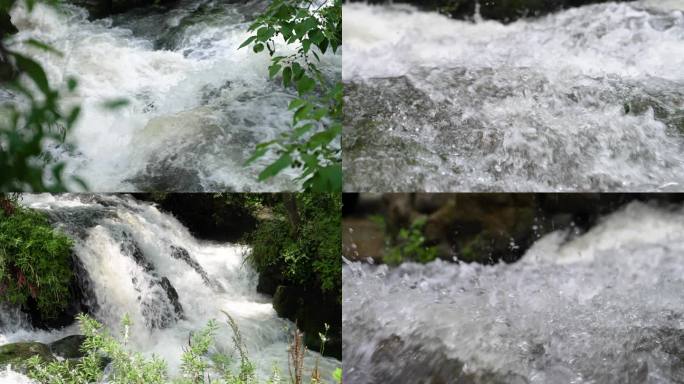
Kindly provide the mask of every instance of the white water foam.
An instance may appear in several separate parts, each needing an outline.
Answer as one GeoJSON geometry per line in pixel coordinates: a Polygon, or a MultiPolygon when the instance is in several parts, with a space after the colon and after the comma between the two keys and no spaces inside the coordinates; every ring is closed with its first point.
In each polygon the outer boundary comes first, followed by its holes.
{"type": "MultiPolygon", "coordinates": [[[[198,241],[173,217],[158,210],[150,204],[138,202],[128,197],[118,196],[60,195],[25,195],[23,203],[56,216],[62,229],[76,238],[75,252],[87,271],[97,304],[95,317],[112,330],[118,331],[124,314],[128,314],[133,323],[130,332],[130,347],[149,356],[153,354],[166,360],[172,375],[179,374],[180,357],[191,333],[202,329],[210,319],[217,319],[221,325],[216,337],[217,351],[235,355],[232,340],[232,331],[226,326],[224,311],[228,312],[237,322],[252,361],[258,364],[257,371],[261,378],[266,379],[276,365],[284,375],[287,371],[289,337],[294,326],[290,321],[279,318],[273,309],[270,297],[256,293],[257,274],[245,263],[244,258],[249,249],[245,246],[198,241]],[[177,293],[183,312],[182,317],[174,318],[174,307],[159,281],[160,277],[166,277],[177,293]],[[207,275],[207,280],[185,260],[173,257],[174,247],[184,249],[207,275]],[[93,226],[83,233],[84,223],[91,220],[93,226]],[[150,326],[167,321],[164,327],[150,326]],[[136,255],[143,260],[136,261],[136,255]]],[[[0,344],[21,341],[51,342],[70,334],[79,333],[75,325],[62,330],[49,332],[33,330],[25,323],[18,320],[0,332],[0,344]]],[[[331,372],[341,364],[337,359],[320,357],[323,379],[332,381],[331,372]]],[[[310,369],[319,355],[308,350],[305,364],[310,369]]]]}
{"type": "Polygon", "coordinates": [[[584,235],[570,240],[564,232],[552,233],[539,240],[518,263],[489,266],[438,261],[425,265],[406,263],[394,269],[352,263],[343,269],[343,342],[347,379],[357,383],[379,383],[383,377],[376,372],[404,374],[407,382],[426,382],[412,375],[411,369],[438,372],[441,366],[428,366],[438,360],[437,353],[462,363],[461,371],[483,380],[472,382],[577,383],[676,383],[684,377],[681,355],[684,345],[684,211],[682,207],[659,207],[634,202],[608,217],[584,235]],[[404,371],[399,361],[384,360],[385,354],[395,355],[412,352],[416,362],[427,362],[424,368],[412,366],[404,371]],[[500,381],[486,377],[483,372],[495,372],[500,381]]]}

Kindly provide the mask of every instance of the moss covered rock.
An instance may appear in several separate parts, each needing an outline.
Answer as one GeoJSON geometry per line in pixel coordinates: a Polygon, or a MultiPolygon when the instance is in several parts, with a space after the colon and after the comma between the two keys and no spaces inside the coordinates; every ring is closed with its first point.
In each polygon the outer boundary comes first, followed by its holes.
{"type": "Polygon", "coordinates": [[[55,357],[50,350],[49,346],[45,344],[36,342],[20,342],[0,346],[0,367],[4,367],[8,365],[21,368],[25,363],[25,361],[34,356],[38,356],[45,361],[54,361],[55,357]]]}

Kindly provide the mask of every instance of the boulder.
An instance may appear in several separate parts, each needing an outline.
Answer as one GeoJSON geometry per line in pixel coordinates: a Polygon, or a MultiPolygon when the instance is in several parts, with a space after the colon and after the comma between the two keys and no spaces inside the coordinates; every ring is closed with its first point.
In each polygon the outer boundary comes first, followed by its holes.
{"type": "Polygon", "coordinates": [[[86,9],[88,11],[90,19],[97,19],[107,17],[114,14],[123,13],[132,9],[145,6],[160,5],[166,5],[174,2],[177,0],[69,0],[68,2],[86,9]]]}
{"type": "Polygon", "coordinates": [[[49,346],[45,344],[37,342],[19,342],[0,346],[0,367],[4,367],[11,364],[14,367],[20,367],[24,366],[25,361],[34,356],[38,356],[45,361],[54,361],[55,357],[50,350],[49,346]]]}
{"type": "Polygon", "coordinates": [[[49,348],[50,352],[57,356],[67,359],[76,359],[80,358],[84,356],[83,352],[81,351],[81,347],[86,338],[84,335],[71,335],[58,340],[49,344],[49,348]]]}

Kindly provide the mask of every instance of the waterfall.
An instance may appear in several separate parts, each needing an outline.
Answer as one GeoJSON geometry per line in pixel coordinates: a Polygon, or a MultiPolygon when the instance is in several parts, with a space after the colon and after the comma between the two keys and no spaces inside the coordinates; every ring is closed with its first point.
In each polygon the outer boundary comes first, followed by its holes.
{"type": "MultiPolygon", "coordinates": [[[[133,323],[130,332],[130,347],[149,356],[153,354],[167,360],[171,375],[178,374],[181,354],[191,332],[201,330],[211,318],[224,324],[216,336],[217,350],[228,353],[233,352],[232,333],[225,323],[224,310],[236,319],[252,360],[258,364],[257,371],[262,378],[268,377],[276,364],[282,372],[287,372],[288,339],[294,326],[290,321],[279,318],[273,309],[270,298],[256,292],[257,275],[245,262],[248,246],[198,241],[171,215],[161,212],[152,204],[140,202],[129,196],[119,195],[77,195],[23,195],[23,204],[46,212],[57,228],[75,239],[75,252],[90,282],[88,295],[97,303],[92,315],[112,330],[119,330],[122,317],[127,313],[133,323]]],[[[3,312],[0,316],[0,344],[22,341],[50,342],[70,334],[79,333],[76,325],[55,331],[35,331],[18,315],[3,312]]],[[[320,357],[325,379],[341,363],[334,359],[320,357]]],[[[307,366],[312,367],[317,353],[308,351],[307,366]]]]}

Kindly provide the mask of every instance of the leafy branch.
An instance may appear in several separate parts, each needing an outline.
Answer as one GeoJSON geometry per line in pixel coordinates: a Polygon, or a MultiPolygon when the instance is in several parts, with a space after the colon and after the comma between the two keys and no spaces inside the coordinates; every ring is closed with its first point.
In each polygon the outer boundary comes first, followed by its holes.
{"type": "Polygon", "coordinates": [[[243,42],[240,48],[251,46],[255,54],[267,50],[271,58],[269,73],[271,80],[279,76],[284,87],[295,89],[298,96],[289,105],[288,109],[293,113],[291,129],[274,140],[258,144],[253,154],[247,161],[248,165],[271,151],[280,157],[266,168],[259,174],[259,180],[267,180],[289,167],[299,170],[298,180],[302,181],[305,189],[311,191],[337,191],[341,189],[342,180],[341,153],[338,140],[342,130],[342,105],[343,87],[341,81],[328,80],[320,67],[322,55],[329,51],[336,53],[342,43],[341,0],[331,0],[319,2],[308,0],[274,0],[265,12],[255,20],[248,30],[254,34],[243,42]],[[288,55],[278,55],[277,39],[296,47],[296,51],[288,55]]]}

